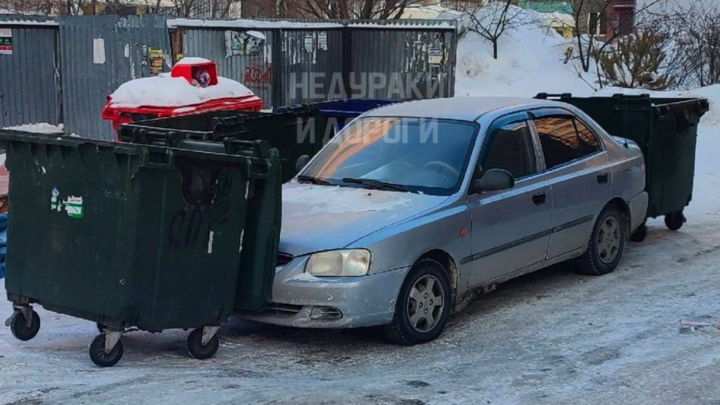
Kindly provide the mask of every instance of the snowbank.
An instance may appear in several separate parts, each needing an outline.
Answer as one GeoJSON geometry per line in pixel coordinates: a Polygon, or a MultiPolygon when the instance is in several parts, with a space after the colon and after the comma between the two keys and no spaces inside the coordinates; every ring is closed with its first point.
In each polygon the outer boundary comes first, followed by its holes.
{"type": "Polygon", "coordinates": [[[4,128],[4,129],[11,130],[44,134],[63,134],[64,130],[64,124],[54,125],[47,123],[37,123],[35,124],[29,124],[4,128]]]}
{"type": "Polygon", "coordinates": [[[227,98],[238,98],[255,94],[239,82],[218,76],[218,85],[202,88],[194,87],[184,78],[174,78],[167,74],[162,74],[158,76],[133,80],[122,85],[111,95],[112,100],[111,107],[135,108],[144,106],[167,107],[183,106],[200,104],[212,100],[227,98]]]}
{"type": "MultiPolygon", "coordinates": [[[[558,93],[569,92],[579,96],[586,96],[593,93],[593,88],[577,75],[572,63],[564,64],[566,49],[573,46],[572,42],[565,39],[553,30],[545,27],[547,20],[544,15],[531,10],[513,9],[510,14],[518,12],[522,23],[509,29],[499,40],[499,54],[497,60],[493,59],[493,50],[490,42],[474,32],[467,31],[458,44],[456,83],[456,96],[491,96],[489,95],[532,97],[541,92],[558,93]]],[[[459,25],[465,29],[469,23],[466,19],[460,18],[459,25]]],[[[446,18],[457,17],[457,13],[440,16],[446,18]]],[[[595,77],[592,73],[587,77],[595,77]]]]}

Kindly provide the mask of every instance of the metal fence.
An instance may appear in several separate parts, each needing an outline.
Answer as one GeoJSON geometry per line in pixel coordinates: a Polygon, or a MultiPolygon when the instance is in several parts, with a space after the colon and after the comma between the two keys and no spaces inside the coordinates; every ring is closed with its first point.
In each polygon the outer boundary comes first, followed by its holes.
{"type": "Polygon", "coordinates": [[[456,22],[447,20],[391,20],[381,21],[337,20],[294,20],[290,21],[269,19],[253,21],[169,19],[169,24],[182,39],[184,56],[202,57],[214,60],[218,63],[221,74],[244,83],[264,99],[266,105],[275,107],[342,97],[372,98],[402,100],[425,98],[452,97],[454,93],[457,35],[456,22]],[[232,38],[238,45],[234,50],[232,38]]]}
{"type": "Polygon", "coordinates": [[[62,122],[60,103],[60,79],[58,67],[58,28],[56,23],[50,19],[38,17],[24,17],[20,20],[7,16],[0,16],[0,128],[32,123],[46,122],[55,125],[62,122]]]}
{"type": "Polygon", "coordinates": [[[60,30],[60,56],[61,62],[65,132],[88,138],[114,140],[114,133],[110,123],[102,120],[101,115],[108,96],[122,84],[133,79],[151,76],[151,67],[149,63],[149,54],[154,50],[160,50],[166,58],[164,70],[168,69],[171,62],[170,44],[165,16],[134,16],[121,18],[116,16],[98,16],[96,17],[68,17],[61,19],[60,30]]]}
{"type": "Polygon", "coordinates": [[[188,29],[179,33],[183,39],[182,53],[186,56],[197,56],[216,61],[218,68],[218,73],[222,76],[241,82],[264,100],[265,105],[273,106],[273,86],[272,57],[273,31],[268,30],[258,31],[252,31],[250,36],[246,32],[200,29],[188,29]]]}
{"type": "Polygon", "coordinates": [[[0,16],[0,127],[43,122],[65,125],[65,133],[96,139],[115,139],[111,124],[102,120],[102,111],[107,97],[125,82],[158,73],[151,65],[161,55],[160,70],[168,71],[178,55],[202,57],[216,61],[220,75],[242,82],[264,100],[267,108],[344,97],[391,99],[395,100],[454,96],[457,30],[454,22],[443,20],[360,21],[354,20],[304,20],[286,21],[264,20],[168,20],[163,16],[108,16],[44,18],[21,16],[0,16]]]}

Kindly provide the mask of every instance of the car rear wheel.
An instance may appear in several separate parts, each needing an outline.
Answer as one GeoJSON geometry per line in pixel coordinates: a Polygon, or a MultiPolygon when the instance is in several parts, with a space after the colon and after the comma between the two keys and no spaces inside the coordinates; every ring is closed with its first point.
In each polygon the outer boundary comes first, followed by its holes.
{"type": "Polygon", "coordinates": [[[397,302],[393,322],[383,328],[386,336],[395,343],[405,345],[412,345],[429,342],[437,338],[444,330],[451,312],[452,298],[452,293],[447,273],[441,264],[434,260],[425,259],[418,262],[413,268],[407,277],[401,288],[397,302]]]}
{"type": "Polygon", "coordinates": [[[617,207],[611,205],[605,208],[598,218],[592,232],[586,252],[580,257],[578,269],[580,273],[591,275],[601,275],[612,273],[617,267],[621,259],[624,252],[627,236],[627,228],[623,216],[617,207]]]}

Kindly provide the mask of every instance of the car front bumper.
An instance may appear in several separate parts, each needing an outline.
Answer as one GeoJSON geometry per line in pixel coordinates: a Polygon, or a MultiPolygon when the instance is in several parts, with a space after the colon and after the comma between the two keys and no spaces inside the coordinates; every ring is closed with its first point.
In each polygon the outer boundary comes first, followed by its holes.
{"type": "Polygon", "coordinates": [[[351,328],[383,325],[391,322],[394,316],[396,301],[402,284],[410,267],[381,272],[375,272],[362,277],[314,277],[304,272],[308,257],[295,258],[295,259],[276,273],[273,289],[273,302],[266,310],[260,313],[243,312],[236,314],[241,318],[259,322],[284,326],[307,328],[351,328]]]}

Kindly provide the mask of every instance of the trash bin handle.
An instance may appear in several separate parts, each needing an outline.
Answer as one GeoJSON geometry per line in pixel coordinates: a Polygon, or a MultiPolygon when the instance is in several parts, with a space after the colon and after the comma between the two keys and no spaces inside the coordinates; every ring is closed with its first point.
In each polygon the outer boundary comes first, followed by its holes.
{"type": "Polygon", "coordinates": [[[143,167],[157,169],[172,169],[174,166],[174,155],[172,151],[168,149],[163,153],[146,149],[143,154],[142,162],[141,166],[143,167]]]}
{"type": "Polygon", "coordinates": [[[248,159],[247,163],[248,175],[250,178],[257,179],[268,179],[270,176],[270,171],[271,163],[264,161],[259,161],[255,159],[248,159]]]}

